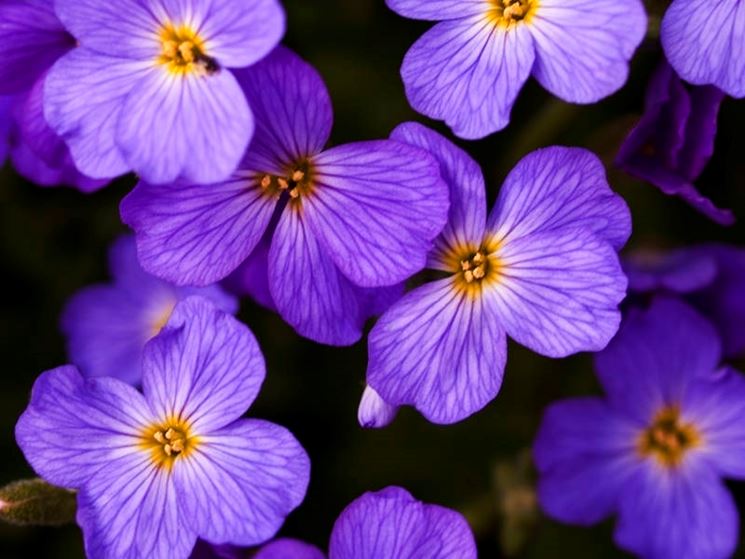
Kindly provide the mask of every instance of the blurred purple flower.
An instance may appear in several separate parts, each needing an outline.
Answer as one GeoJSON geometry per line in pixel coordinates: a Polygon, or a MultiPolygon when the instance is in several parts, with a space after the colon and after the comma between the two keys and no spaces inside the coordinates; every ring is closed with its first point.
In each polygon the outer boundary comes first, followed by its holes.
{"type": "Polygon", "coordinates": [[[254,555],[253,559],[325,559],[324,553],[316,547],[301,541],[287,538],[282,538],[274,541],[264,546],[254,555]]]}
{"type": "Polygon", "coordinates": [[[405,17],[439,22],[414,44],[405,56],[401,71],[408,99],[414,109],[434,119],[444,120],[458,137],[470,139],[480,138],[506,127],[515,98],[531,74],[549,91],[565,101],[576,103],[593,103],[613,93],[623,86],[628,76],[629,62],[646,31],[646,14],[640,0],[489,0],[386,0],[388,7],[405,17]]]}
{"type": "Polygon", "coordinates": [[[34,385],[30,404],[16,426],[16,440],[36,472],[51,484],[78,490],[78,522],[83,531],[87,556],[92,559],[143,557],[150,559],[187,559],[199,537],[216,544],[255,545],[274,537],[286,517],[304,499],[309,477],[309,458],[289,431],[266,421],[240,418],[256,397],[265,376],[264,359],[249,329],[198,296],[179,302],[163,332],[148,343],[143,356],[143,393],[114,378],[84,379],[74,366],[64,366],[42,374],[34,385]]]}
{"type": "Polygon", "coordinates": [[[264,61],[238,75],[256,115],[257,131],[240,169],[227,181],[206,186],[182,183],[157,186],[142,183],[121,202],[121,218],[136,231],[140,261],[145,269],[174,283],[204,285],[224,278],[251,256],[248,278],[254,278],[266,302],[266,287],[280,315],[302,335],[324,344],[345,345],[358,341],[366,318],[382,311],[402,292],[399,284],[424,267],[428,250],[447,219],[448,190],[440,176],[437,161],[422,149],[391,140],[352,143],[324,150],[332,125],[331,101],[322,79],[312,67],[287,49],[279,48],[264,61]]]}
{"type": "Polygon", "coordinates": [[[700,193],[693,184],[701,174],[713,153],[717,127],[717,118],[720,105],[726,95],[713,86],[687,87],[667,62],[663,61],[651,78],[646,97],[644,115],[622,145],[616,159],[616,164],[631,175],[651,183],[667,194],[679,196],[696,209],[711,219],[723,225],[730,225],[735,221],[731,210],[720,209],[700,193]]]}
{"type": "Polygon", "coordinates": [[[745,478],[745,379],[733,369],[720,368],[720,343],[714,330],[708,322],[688,306],[676,300],[658,298],[648,311],[632,310],[609,347],[597,356],[597,372],[608,397],[577,398],[556,403],[547,409],[533,449],[539,473],[539,500],[546,513],[560,521],[584,526],[596,523],[615,513],[618,517],[614,541],[622,548],[647,559],[714,559],[730,557],[737,545],[739,520],[736,506],[721,477],[745,478]]]}
{"type": "MultiPolygon", "coordinates": [[[[745,249],[723,244],[706,244],[672,251],[666,253],[645,251],[633,253],[624,259],[624,267],[629,279],[629,290],[632,294],[645,295],[657,293],[675,294],[694,307],[716,327],[723,345],[723,353],[726,358],[745,357],[745,249]]],[[[633,304],[638,297],[629,297],[629,303],[633,304]]]]}
{"type": "Polygon", "coordinates": [[[250,66],[268,54],[280,40],[285,30],[284,12],[277,0],[201,0],[185,2],[170,0],[54,0],[58,17],[81,45],[55,63],[45,83],[44,112],[52,128],[65,140],[79,169],[92,177],[109,178],[133,170],[151,183],[171,182],[179,178],[204,183],[223,179],[235,170],[253,133],[254,124],[250,108],[231,69],[250,66]]]}
{"type": "Polygon", "coordinates": [[[662,21],[660,32],[662,44],[667,58],[680,76],[689,83],[700,85],[714,85],[732,97],[745,98],[745,3],[741,0],[673,0],[662,21]]]}
{"type": "Polygon", "coordinates": [[[133,385],[139,385],[142,379],[142,352],[146,342],[158,334],[169,319],[178,302],[192,295],[200,295],[225,312],[234,314],[238,309],[238,301],[216,285],[199,288],[176,287],[144,272],[141,268],[137,259],[135,243],[133,237],[127,236],[118,239],[111,247],[109,257],[109,266],[114,283],[87,287],[76,293],[67,304],[62,315],[61,326],[68,342],[68,356],[86,377],[113,376],[133,385]]]}
{"type": "Polygon", "coordinates": [[[30,181],[42,186],[72,186],[84,192],[92,192],[105,186],[108,181],[92,179],[80,173],[75,166],[66,145],[49,127],[43,115],[43,89],[48,70],[58,59],[75,47],[75,40],[65,30],[55,14],[52,0],[7,0],[0,4],[0,27],[2,38],[0,42],[0,95],[8,95],[12,100],[12,116],[7,124],[10,135],[10,145],[12,162],[18,173],[30,181]]]}
{"type": "Polygon", "coordinates": [[[624,201],[609,188],[603,167],[597,157],[584,149],[553,147],[539,150],[523,158],[507,177],[496,204],[488,218],[483,174],[476,162],[442,136],[416,123],[402,124],[391,137],[429,150],[440,162],[442,175],[450,187],[450,219],[430,256],[428,266],[447,276],[414,289],[384,313],[370,333],[367,383],[391,406],[412,405],[434,423],[456,423],[481,409],[499,393],[507,356],[507,336],[543,355],[560,358],[580,351],[602,350],[616,332],[621,319],[618,305],[625,295],[626,282],[617,253],[631,233],[630,213],[624,201]]]}

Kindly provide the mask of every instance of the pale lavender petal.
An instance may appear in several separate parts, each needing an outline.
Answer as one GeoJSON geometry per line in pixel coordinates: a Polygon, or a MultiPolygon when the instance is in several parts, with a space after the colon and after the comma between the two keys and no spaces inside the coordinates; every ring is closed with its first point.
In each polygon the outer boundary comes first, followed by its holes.
{"type": "Polygon", "coordinates": [[[456,19],[483,14],[490,8],[490,0],[386,0],[387,7],[402,16],[414,19],[437,21],[456,19]]]}
{"type": "Polygon", "coordinates": [[[493,292],[485,289],[479,294],[468,294],[456,288],[450,278],[427,284],[409,293],[382,316],[371,332],[369,338],[369,357],[367,381],[385,401],[392,405],[413,405],[431,422],[444,424],[457,422],[480,410],[497,395],[501,385],[506,356],[506,339],[500,320],[493,292]]]}
{"type": "Polygon", "coordinates": [[[163,331],[146,345],[143,358],[143,390],[146,398],[159,417],[177,417],[189,423],[191,429],[200,436],[225,426],[242,415],[255,399],[265,376],[265,364],[258,343],[249,329],[230,315],[216,308],[208,301],[200,297],[190,297],[178,303],[163,331]]]}
{"type": "Polygon", "coordinates": [[[684,80],[697,85],[712,84],[734,97],[745,97],[745,4],[740,0],[674,0],[666,12],[662,21],[660,33],[663,47],[667,58],[676,71],[684,80]]]}
{"type": "Polygon", "coordinates": [[[364,391],[358,409],[358,422],[362,428],[382,428],[387,426],[392,423],[396,416],[399,408],[388,403],[380,397],[380,396],[373,388],[368,385],[364,391]]]}
{"type": "Polygon", "coordinates": [[[480,246],[483,238],[486,224],[486,199],[484,178],[480,166],[464,151],[439,134],[415,122],[407,122],[397,127],[391,135],[391,139],[404,142],[426,150],[437,159],[443,180],[449,186],[450,206],[447,223],[436,243],[436,248],[430,258],[429,266],[449,270],[449,268],[443,260],[445,255],[456,249],[472,246],[480,246]]]}
{"type": "Polygon", "coordinates": [[[173,479],[178,493],[188,497],[181,500],[182,509],[189,525],[202,537],[213,543],[230,543],[241,546],[256,545],[274,536],[283,523],[286,516],[301,503],[305,495],[309,479],[310,462],[306,453],[291,433],[282,427],[261,420],[241,420],[229,426],[201,437],[195,453],[180,462],[173,472],[173,479]]]}
{"type": "Polygon", "coordinates": [[[433,119],[444,120],[457,136],[467,139],[478,139],[502,129],[508,124],[513,103],[530,73],[535,57],[535,46],[529,29],[525,24],[508,27],[497,26],[487,15],[488,4],[483,13],[437,24],[416,42],[405,56],[401,72],[409,102],[415,110],[433,119]]]}
{"type": "Polygon", "coordinates": [[[640,0],[629,0],[621,3],[615,0],[540,0],[528,25],[535,43],[536,59],[533,75],[544,87],[563,100],[578,103],[593,103],[615,92],[625,84],[629,70],[629,61],[646,33],[647,19],[643,4],[640,0]]]}
{"type": "Polygon", "coordinates": [[[564,228],[550,233],[535,233],[506,242],[496,253],[500,268],[496,285],[487,288],[494,291],[499,319],[510,337],[540,354],[552,357],[562,357],[581,351],[598,351],[604,348],[617,332],[621,317],[618,306],[625,296],[627,279],[623,273],[616,253],[608,243],[585,228],[564,228]]]}
{"type": "Polygon", "coordinates": [[[446,223],[448,208],[448,188],[440,177],[438,164],[429,154],[417,148],[397,142],[384,140],[349,144],[328,150],[313,159],[315,190],[302,200],[303,216],[327,253],[342,273],[355,285],[367,287],[386,286],[401,282],[424,268],[432,242],[446,223]]]}
{"type": "Polygon", "coordinates": [[[253,118],[243,93],[234,76],[228,71],[222,71],[206,76],[193,75],[181,76],[156,67],[147,72],[124,102],[123,111],[127,118],[120,118],[116,132],[118,146],[129,165],[147,182],[157,184],[168,183],[182,178],[185,182],[207,183],[222,181],[235,171],[247,147],[254,130],[253,118]]]}
{"type": "Polygon", "coordinates": [[[254,559],[325,559],[325,555],[321,550],[314,546],[300,541],[288,538],[282,538],[273,541],[262,547],[254,557],[254,559]]]}

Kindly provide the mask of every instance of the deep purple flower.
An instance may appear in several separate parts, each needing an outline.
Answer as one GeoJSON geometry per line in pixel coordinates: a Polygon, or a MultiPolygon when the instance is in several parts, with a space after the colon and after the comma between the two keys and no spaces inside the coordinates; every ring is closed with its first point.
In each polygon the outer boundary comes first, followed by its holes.
{"type": "Polygon", "coordinates": [[[429,267],[448,276],[411,291],[382,316],[369,336],[368,384],[391,406],[413,405],[433,423],[452,423],[464,419],[487,404],[499,392],[507,355],[506,336],[550,358],[603,349],[616,332],[621,318],[618,305],[625,295],[626,283],[617,254],[630,235],[630,214],[625,202],[610,190],[602,164],[595,155],[583,149],[555,147],[539,150],[525,157],[507,177],[493,211],[487,216],[484,179],[480,168],[467,154],[436,133],[420,125],[411,122],[400,126],[391,137],[428,149],[440,162],[442,173],[451,189],[450,219],[429,258],[429,267]]]}
{"type": "Polygon", "coordinates": [[[718,208],[698,191],[694,184],[713,154],[719,108],[725,95],[714,86],[687,87],[680,79],[670,65],[663,61],[653,75],[647,91],[644,115],[622,145],[615,163],[630,174],[655,185],[666,194],[679,196],[696,209],[718,223],[728,225],[735,221],[731,211],[718,208]]]}
{"type": "Polygon", "coordinates": [[[157,335],[169,319],[178,302],[192,295],[199,295],[210,301],[219,309],[234,314],[238,309],[238,301],[216,285],[199,288],[177,287],[152,276],[142,270],[137,259],[134,239],[130,237],[121,237],[110,247],[109,266],[114,283],[87,287],[76,293],[67,304],[62,315],[61,326],[68,342],[68,356],[86,377],[112,376],[134,385],[139,385],[142,378],[141,362],[143,349],[147,341],[157,335]]]}
{"type": "Polygon", "coordinates": [[[324,150],[333,122],[329,95],[318,72],[293,53],[281,47],[260,63],[238,74],[256,115],[257,131],[240,169],[227,181],[206,186],[182,183],[158,186],[140,184],[121,204],[122,219],[136,231],[140,261],[145,269],[174,283],[205,285],[226,277],[258,249],[252,275],[265,271],[272,302],[284,319],[303,335],[322,343],[342,345],[358,341],[365,319],[386,307],[400,292],[398,284],[423,268],[433,240],[445,224],[448,207],[448,189],[440,177],[437,161],[421,149],[391,140],[352,143],[324,150]],[[260,241],[268,242],[268,250],[263,254],[260,241]]]}
{"type": "MultiPolygon", "coordinates": [[[[706,244],[667,252],[648,251],[633,253],[624,259],[624,267],[629,279],[629,290],[632,294],[643,295],[658,293],[674,294],[693,306],[716,327],[723,345],[723,355],[728,358],[745,357],[745,249],[723,244],[706,244]]],[[[629,302],[633,303],[640,297],[630,297],[629,302]]]]}
{"type": "Polygon", "coordinates": [[[11,155],[14,167],[25,178],[41,186],[53,186],[64,185],[73,186],[84,192],[90,192],[105,186],[108,181],[92,179],[80,173],[75,166],[66,145],[49,127],[43,115],[43,89],[47,72],[54,62],[72,49],[75,44],[73,37],[66,32],[53,10],[53,0],[8,0],[0,4],[0,94],[12,95],[12,122],[10,130],[11,155]]]}
{"type": "Polygon", "coordinates": [[[566,101],[577,103],[593,103],[615,92],[626,82],[629,62],[646,31],[646,16],[641,0],[468,0],[385,0],[390,8],[405,17],[439,22],[413,45],[405,57],[401,71],[408,99],[414,109],[432,118],[445,121],[460,138],[477,139],[502,129],[508,124],[513,103],[526,80],[532,75],[550,92],[566,101]]]}
{"type": "Polygon", "coordinates": [[[309,477],[309,459],[300,445],[288,430],[263,420],[239,419],[256,397],[265,375],[263,356],[249,329],[198,296],[180,302],[163,331],[146,345],[143,360],[143,394],[116,378],[86,379],[71,365],[43,373],[34,385],[31,402],[16,426],[16,440],[36,472],[51,484],[79,490],[77,520],[84,534],[87,557],[92,559],[107,558],[187,559],[198,537],[214,544],[256,545],[270,539],[281,526],[286,515],[303,501],[309,477]]]}
{"type": "Polygon", "coordinates": [[[667,58],[680,76],[688,82],[698,85],[714,85],[731,96],[740,98],[745,97],[745,2],[741,0],[673,0],[662,21],[660,32],[662,44],[667,58]]]}
{"type": "Polygon", "coordinates": [[[738,515],[733,499],[722,482],[722,477],[745,478],[745,379],[734,370],[720,367],[720,343],[714,330],[707,321],[682,302],[660,298],[646,311],[632,310],[609,347],[597,357],[598,376],[607,398],[590,397],[567,400],[552,405],[546,412],[534,446],[534,456],[540,474],[538,499],[547,514],[564,522],[588,526],[616,513],[618,517],[614,538],[619,546],[647,559],[714,559],[730,557],[737,543],[738,515]]]}
{"type": "Polygon", "coordinates": [[[55,131],[67,141],[79,170],[95,178],[113,177],[131,170],[153,183],[170,182],[180,177],[201,183],[225,179],[236,168],[253,132],[253,117],[232,70],[254,64],[272,50],[284,34],[284,14],[277,0],[199,0],[184,2],[177,0],[55,0],[56,14],[81,45],[56,63],[46,81],[44,107],[47,120],[55,131]]]}

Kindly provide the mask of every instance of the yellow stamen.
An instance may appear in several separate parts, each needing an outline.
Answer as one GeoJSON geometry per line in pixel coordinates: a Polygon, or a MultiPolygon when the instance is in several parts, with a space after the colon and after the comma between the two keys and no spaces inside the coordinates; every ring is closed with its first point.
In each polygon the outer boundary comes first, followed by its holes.
{"type": "Polygon", "coordinates": [[[192,433],[188,423],[179,419],[170,419],[159,425],[152,425],[143,432],[141,446],[146,450],[150,452],[153,463],[160,467],[172,468],[176,461],[190,453],[197,445],[199,441],[192,433]]]}
{"type": "Polygon", "coordinates": [[[521,22],[528,22],[536,12],[539,0],[490,0],[491,6],[487,13],[487,18],[493,23],[502,27],[510,27],[521,22]]]}
{"type": "Polygon", "coordinates": [[[213,74],[219,71],[220,67],[216,60],[207,54],[205,42],[193,28],[187,25],[176,26],[170,23],[163,26],[159,32],[161,44],[161,51],[156,60],[158,64],[166,67],[171,73],[183,76],[193,74],[204,76],[213,74]]]}

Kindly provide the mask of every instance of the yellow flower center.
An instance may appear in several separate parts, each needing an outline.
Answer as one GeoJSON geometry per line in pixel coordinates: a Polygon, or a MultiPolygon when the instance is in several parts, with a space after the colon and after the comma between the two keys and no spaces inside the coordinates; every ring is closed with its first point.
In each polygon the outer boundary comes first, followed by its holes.
{"type": "Polygon", "coordinates": [[[498,281],[500,276],[501,262],[496,253],[498,245],[493,246],[469,247],[459,247],[445,257],[445,263],[452,270],[455,286],[471,295],[478,295],[484,286],[498,281]]]}
{"type": "Polygon", "coordinates": [[[159,34],[161,45],[161,52],[157,59],[158,64],[166,66],[170,73],[184,76],[190,74],[203,76],[215,74],[221,69],[215,59],[207,55],[204,42],[197,32],[187,25],[175,26],[171,24],[167,24],[160,29],[159,34]]]}
{"type": "Polygon", "coordinates": [[[143,431],[142,436],[141,446],[150,452],[153,463],[157,466],[171,468],[180,457],[188,455],[195,447],[198,441],[191,433],[189,425],[180,419],[171,419],[160,424],[152,425],[143,431]]]}
{"type": "Polygon", "coordinates": [[[504,27],[509,27],[523,21],[528,22],[535,13],[538,4],[538,0],[489,0],[492,6],[488,12],[488,16],[489,20],[498,25],[504,27]]]}
{"type": "Polygon", "coordinates": [[[285,193],[288,195],[291,205],[299,205],[302,197],[310,195],[314,187],[313,180],[313,171],[310,161],[302,161],[289,167],[286,174],[282,176],[267,174],[260,176],[258,180],[260,187],[265,194],[271,196],[279,196],[285,193]]]}
{"type": "Polygon", "coordinates": [[[700,433],[693,424],[683,421],[678,406],[669,406],[659,411],[654,418],[651,425],[641,433],[637,442],[637,448],[641,456],[646,458],[651,457],[655,459],[662,465],[669,468],[675,467],[681,463],[687,451],[700,445],[702,439],[700,433]]]}

